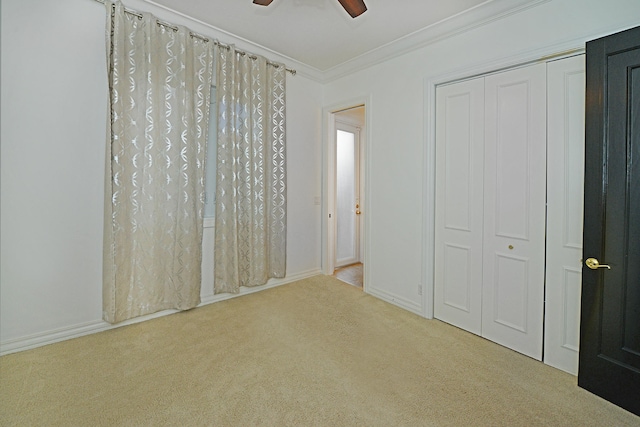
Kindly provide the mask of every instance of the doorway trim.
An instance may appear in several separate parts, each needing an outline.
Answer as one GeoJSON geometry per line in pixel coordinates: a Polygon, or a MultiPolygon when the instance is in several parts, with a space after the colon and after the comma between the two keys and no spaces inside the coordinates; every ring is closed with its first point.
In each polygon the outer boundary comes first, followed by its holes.
{"type": "Polygon", "coordinates": [[[363,209],[363,216],[361,224],[361,232],[363,236],[364,244],[361,248],[364,267],[363,291],[367,291],[367,280],[369,268],[370,244],[371,214],[371,187],[369,178],[370,174],[371,155],[370,151],[371,139],[371,95],[365,95],[324,107],[322,111],[322,214],[321,235],[322,247],[321,251],[322,257],[321,270],[324,275],[333,275],[335,268],[335,252],[336,234],[335,211],[336,184],[335,173],[335,148],[336,114],[342,111],[361,106],[365,107],[365,122],[363,127],[360,147],[363,152],[361,156],[365,160],[360,164],[364,174],[363,209]]]}

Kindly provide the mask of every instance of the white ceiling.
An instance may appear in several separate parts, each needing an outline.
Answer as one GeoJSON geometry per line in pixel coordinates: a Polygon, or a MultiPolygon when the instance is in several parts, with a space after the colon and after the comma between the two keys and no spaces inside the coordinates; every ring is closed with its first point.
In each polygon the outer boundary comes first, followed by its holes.
{"type": "Polygon", "coordinates": [[[358,18],[351,18],[336,0],[275,0],[267,7],[254,5],[251,0],[145,0],[196,19],[213,27],[241,38],[324,73],[364,57],[386,55],[385,51],[398,45],[406,49],[411,44],[426,43],[447,33],[456,32],[467,26],[473,26],[502,14],[542,0],[365,0],[368,10],[358,18]]]}

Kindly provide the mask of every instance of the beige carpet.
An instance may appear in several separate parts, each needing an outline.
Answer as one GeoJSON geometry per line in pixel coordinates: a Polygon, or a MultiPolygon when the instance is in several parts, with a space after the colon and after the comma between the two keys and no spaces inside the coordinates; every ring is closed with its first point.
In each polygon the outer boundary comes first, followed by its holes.
{"type": "Polygon", "coordinates": [[[331,277],[317,277],[185,312],[0,358],[0,425],[5,426],[259,426],[640,426],[640,418],[612,405],[577,387],[574,377],[438,321],[429,321],[362,293],[359,289],[331,277]]]}

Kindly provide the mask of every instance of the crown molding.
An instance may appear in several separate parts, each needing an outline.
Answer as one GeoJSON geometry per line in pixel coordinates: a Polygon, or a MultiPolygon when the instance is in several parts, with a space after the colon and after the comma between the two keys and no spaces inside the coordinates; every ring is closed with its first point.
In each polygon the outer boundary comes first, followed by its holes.
{"type": "Polygon", "coordinates": [[[392,58],[400,56],[428,45],[490,23],[508,16],[550,1],[552,0],[488,0],[480,5],[429,26],[421,29],[401,38],[372,50],[323,72],[323,83],[329,82],[388,60],[392,58]]]}
{"type": "Polygon", "coordinates": [[[171,8],[157,3],[153,0],[131,0],[132,3],[143,3],[152,7],[150,11],[163,19],[169,18],[174,19],[178,18],[179,24],[187,26],[192,30],[213,38],[225,44],[233,44],[243,50],[269,57],[269,59],[283,63],[289,68],[293,68],[300,75],[323,84],[362,70],[391,59],[411,52],[433,43],[490,23],[508,16],[552,0],[488,0],[477,6],[393,41],[326,70],[319,69],[294,59],[247,39],[241,37],[171,8]]]}
{"type": "Polygon", "coordinates": [[[270,60],[285,64],[287,68],[295,69],[297,74],[321,83],[324,81],[324,74],[321,70],[294,59],[247,39],[238,36],[232,33],[214,26],[184,13],[158,3],[152,0],[138,0],[154,8],[148,11],[163,19],[173,19],[178,18],[178,24],[187,26],[191,30],[207,37],[210,37],[226,45],[235,45],[240,49],[251,53],[266,56],[270,60]]]}

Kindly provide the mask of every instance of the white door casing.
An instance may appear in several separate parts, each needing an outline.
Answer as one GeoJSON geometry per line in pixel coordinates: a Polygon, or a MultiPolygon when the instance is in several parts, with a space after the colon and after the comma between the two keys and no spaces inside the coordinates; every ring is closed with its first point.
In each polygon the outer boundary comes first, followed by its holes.
{"type": "Polygon", "coordinates": [[[585,115],[585,63],[584,54],[560,60],[549,62],[547,68],[547,96],[548,102],[547,125],[548,164],[547,191],[547,213],[549,220],[547,226],[546,290],[544,362],[550,365],[576,375],[578,371],[578,357],[580,326],[580,306],[581,294],[584,167],[585,115]]]}

